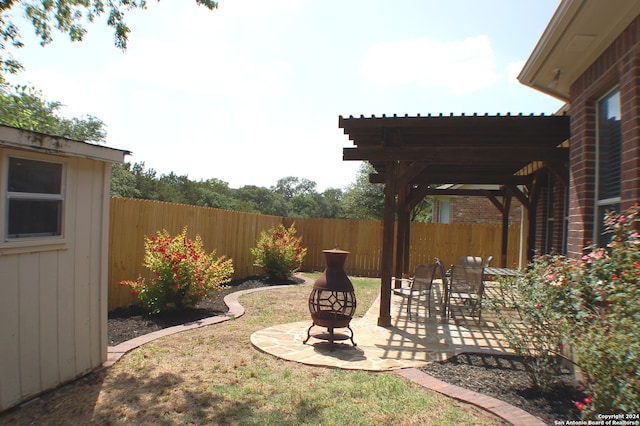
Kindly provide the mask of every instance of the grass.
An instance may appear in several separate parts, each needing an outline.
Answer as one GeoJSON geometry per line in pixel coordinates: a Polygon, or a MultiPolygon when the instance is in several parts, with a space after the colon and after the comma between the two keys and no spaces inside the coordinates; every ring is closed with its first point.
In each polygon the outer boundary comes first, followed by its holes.
{"type": "MultiPolygon", "coordinates": [[[[306,300],[310,291],[310,286],[296,286],[289,288],[258,292],[243,296],[239,300],[246,308],[246,316],[220,324],[170,336],[143,346],[126,355],[112,367],[87,377],[47,395],[37,402],[0,416],[0,424],[67,424],[72,421],[77,424],[170,424],[289,425],[375,425],[379,424],[426,425],[468,424],[483,425],[501,424],[499,419],[472,406],[461,403],[425,389],[392,373],[373,373],[313,367],[286,361],[258,351],[250,345],[249,337],[253,332],[275,324],[304,320],[309,317],[306,300]]],[[[361,317],[377,295],[380,280],[353,278],[359,308],[356,315],[361,317]]]]}

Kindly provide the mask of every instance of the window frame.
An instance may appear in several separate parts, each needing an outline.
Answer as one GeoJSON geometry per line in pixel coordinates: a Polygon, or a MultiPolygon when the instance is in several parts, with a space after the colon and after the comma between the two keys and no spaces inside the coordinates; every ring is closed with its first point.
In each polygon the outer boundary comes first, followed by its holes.
{"type": "Polygon", "coordinates": [[[0,159],[3,171],[0,176],[0,209],[2,209],[2,221],[0,235],[0,255],[66,248],[67,210],[67,184],[68,162],[66,158],[57,156],[48,155],[8,149],[1,152],[0,159]],[[9,233],[9,208],[11,200],[54,201],[60,201],[60,235],[47,234],[41,235],[36,234],[19,237],[12,237],[9,233]],[[10,158],[17,158],[27,160],[51,163],[61,165],[60,188],[60,194],[15,192],[9,191],[9,164],[10,158]]]}
{"type": "MultiPolygon", "coordinates": [[[[596,100],[595,107],[595,152],[594,195],[594,209],[593,242],[603,246],[604,239],[602,235],[603,227],[603,218],[600,212],[603,208],[614,207],[619,211],[621,200],[621,175],[620,178],[620,189],[617,196],[600,199],[600,187],[601,149],[601,126],[600,128],[601,119],[600,115],[602,102],[617,92],[620,110],[620,123],[622,116],[622,94],[618,84],[596,100]]],[[[622,134],[620,134],[620,145],[622,145],[622,134]]],[[[621,168],[622,155],[618,166],[621,168]]],[[[619,150],[622,151],[622,146],[619,150]]]]}

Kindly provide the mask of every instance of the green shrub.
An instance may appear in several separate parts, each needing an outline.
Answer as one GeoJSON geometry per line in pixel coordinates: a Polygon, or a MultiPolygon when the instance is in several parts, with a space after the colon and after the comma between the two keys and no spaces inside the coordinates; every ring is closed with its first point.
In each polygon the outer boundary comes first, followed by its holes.
{"type": "Polygon", "coordinates": [[[524,365],[533,385],[545,392],[552,387],[560,370],[564,345],[569,328],[569,324],[566,318],[571,306],[569,279],[566,274],[567,259],[556,255],[535,256],[528,266],[526,275],[518,278],[514,281],[506,279],[500,281],[500,288],[504,300],[491,300],[490,308],[496,315],[499,327],[516,353],[523,357],[524,365]]]}
{"type": "Polygon", "coordinates": [[[585,418],[599,414],[640,413],[640,407],[640,311],[640,237],[636,229],[639,211],[637,206],[623,214],[607,212],[604,221],[605,232],[611,236],[611,241],[606,248],[591,246],[580,260],[568,259],[558,256],[538,256],[529,266],[527,274],[512,286],[505,285],[501,288],[507,295],[507,306],[512,306],[517,314],[515,320],[497,301],[492,304],[499,319],[498,324],[516,351],[531,358],[529,370],[535,384],[543,388],[550,386],[557,368],[563,341],[569,342],[576,356],[576,362],[586,376],[587,394],[585,400],[575,402],[585,418]]]}
{"type": "Polygon", "coordinates": [[[250,249],[254,259],[254,266],[260,266],[268,280],[283,280],[285,279],[300,269],[307,251],[301,244],[301,237],[295,237],[296,231],[294,223],[287,229],[281,224],[262,232],[257,242],[256,247],[250,249]]]}
{"type": "Polygon", "coordinates": [[[639,209],[635,207],[623,214],[607,213],[604,222],[605,232],[611,235],[611,241],[606,249],[591,247],[581,260],[581,267],[577,269],[572,294],[575,313],[570,341],[579,355],[578,363],[588,377],[590,397],[587,404],[579,403],[586,416],[593,414],[640,413],[640,332],[638,328],[640,323],[640,237],[636,231],[639,209]]]}
{"type": "Polygon", "coordinates": [[[223,257],[217,258],[214,251],[207,255],[199,235],[193,241],[186,236],[186,226],[180,234],[172,236],[165,230],[145,238],[145,255],[143,265],[153,272],[154,277],[149,282],[140,277],[134,281],[122,281],[117,284],[130,286],[132,292],[152,314],[173,310],[180,310],[192,307],[207,296],[210,292],[224,288],[223,284],[230,281],[233,271],[232,260],[223,257]]]}

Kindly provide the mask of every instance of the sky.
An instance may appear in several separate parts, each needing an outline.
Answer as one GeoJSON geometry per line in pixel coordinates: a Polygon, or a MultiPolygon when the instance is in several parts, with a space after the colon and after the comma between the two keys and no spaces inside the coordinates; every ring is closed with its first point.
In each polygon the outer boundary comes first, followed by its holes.
{"type": "Polygon", "coordinates": [[[315,181],[319,193],[329,188],[347,188],[355,179],[360,161],[342,161],[342,148],[354,146],[338,125],[339,116],[458,114],[554,114],[563,103],[519,83],[516,78],[559,4],[559,0],[268,0],[219,0],[219,9],[210,11],[193,0],[150,1],[147,10],[130,12],[125,16],[131,31],[126,52],[115,47],[113,33],[103,16],[85,28],[89,31],[82,42],[71,43],[64,34],[54,33],[54,42],[42,48],[29,25],[20,26],[25,46],[13,54],[27,69],[9,81],[33,86],[43,92],[46,99],[64,103],[64,117],[96,116],[106,124],[107,146],[133,152],[125,161],[143,163],[158,174],[187,175],[191,180],[220,179],[235,189],[249,184],[269,188],[282,178],[291,176],[315,181]]]}

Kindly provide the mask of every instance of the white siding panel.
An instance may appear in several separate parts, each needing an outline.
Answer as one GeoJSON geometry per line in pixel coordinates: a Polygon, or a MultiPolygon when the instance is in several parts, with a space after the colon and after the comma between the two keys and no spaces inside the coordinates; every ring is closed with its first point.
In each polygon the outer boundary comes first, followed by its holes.
{"type": "Polygon", "coordinates": [[[91,293],[90,289],[91,283],[90,267],[91,263],[91,206],[92,170],[88,161],[78,161],[78,173],[74,184],[77,202],[76,209],[74,246],[75,250],[75,266],[74,279],[75,283],[74,296],[75,324],[76,373],[80,373],[91,368],[90,348],[91,340],[91,293]]]}
{"type": "Polygon", "coordinates": [[[18,266],[19,274],[18,278],[19,282],[19,330],[20,365],[21,387],[23,395],[33,395],[39,393],[41,389],[40,376],[40,355],[39,346],[40,338],[39,334],[40,322],[40,292],[38,263],[40,258],[39,254],[21,254],[19,258],[18,266]]]}
{"type": "Polygon", "coordinates": [[[90,259],[90,303],[91,309],[90,340],[90,347],[91,366],[102,364],[101,343],[101,281],[102,270],[100,266],[102,262],[101,238],[102,230],[102,205],[104,196],[103,165],[98,163],[92,162],[91,181],[91,196],[90,215],[91,219],[90,232],[90,242],[92,255],[90,259]]]}
{"type": "Polygon", "coordinates": [[[21,396],[19,346],[19,312],[17,308],[19,303],[18,272],[18,256],[0,256],[0,286],[2,293],[0,300],[0,411],[18,402],[21,396]]]}
{"type": "Polygon", "coordinates": [[[100,252],[100,322],[100,364],[104,363],[107,359],[108,335],[108,311],[109,289],[108,279],[109,275],[110,219],[110,191],[112,164],[105,163],[103,166],[103,192],[105,195],[101,207],[101,214],[102,214],[100,242],[101,247],[100,252]]]}
{"type": "Polygon", "coordinates": [[[65,250],[59,252],[58,256],[60,268],[58,270],[58,292],[57,296],[58,312],[57,330],[59,374],[61,382],[72,378],[76,376],[75,347],[75,339],[74,322],[75,316],[74,309],[74,287],[73,280],[74,256],[72,250],[65,250]]]}
{"type": "Polygon", "coordinates": [[[77,200],[75,186],[77,179],[77,160],[69,159],[67,170],[65,194],[65,236],[68,242],[68,250],[60,251],[58,255],[59,262],[58,277],[58,328],[59,374],[62,382],[73,378],[77,375],[76,362],[75,317],[75,303],[74,296],[75,284],[74,280],[75,268],[75,249],[74,245],[76,214],[77,208],[75,207],[77,200]]]}
{"type": "Polygon", "coordinates": [[[40,254],[39,274],[40,280],[40,339],[41,383],[44,388],[48,388],[54,386],[59,383],[58,360],[58,308],[57,304],[58,298],[58,260],[57,251],[45,252],[40,254]]]}

